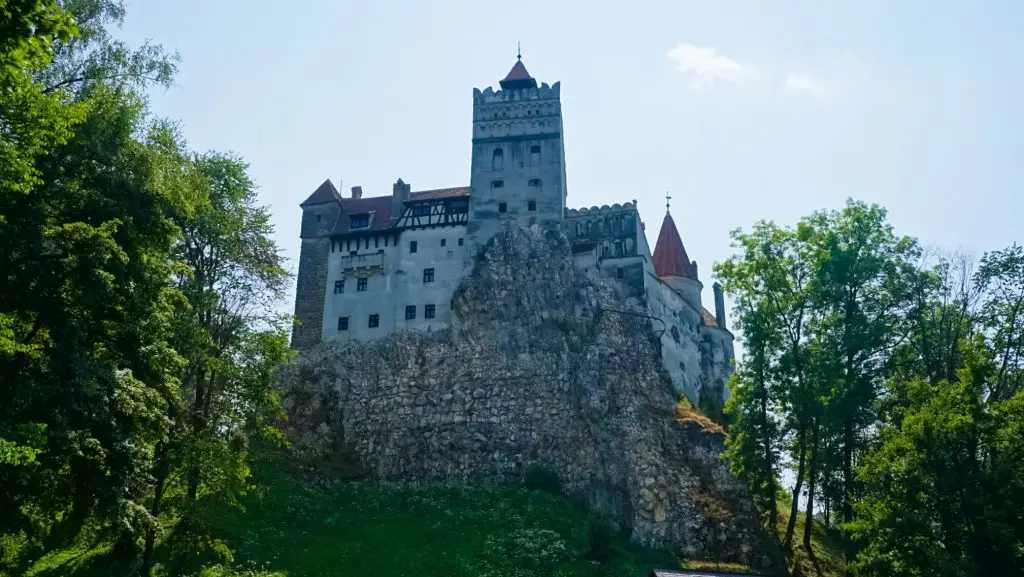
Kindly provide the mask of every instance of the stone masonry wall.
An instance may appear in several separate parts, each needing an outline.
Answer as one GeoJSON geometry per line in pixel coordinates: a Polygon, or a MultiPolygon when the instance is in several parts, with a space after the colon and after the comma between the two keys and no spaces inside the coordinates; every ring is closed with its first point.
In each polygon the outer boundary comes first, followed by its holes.
{"type": "Polygon", "coordinates": [[[687,556],[760,564],[756,514],[742,484],[732,477],[720,456],[724,437],[691,421],[680,420],[674,411],[676,395],[660,360],[660,347],[645,318],[603,311],[623,308],[610,283],[589,279],[574,268],[565,229],[556,224],[520,228],[511,223],[490,241],[455,294],[453,327],[436,333],[404,331],[381,341],[340,346],[326,343],[305,351],[285,375],[291,439],[300,455],[331,457],[344,445],[372,480],[408,483],[439,482],[517,483],[528,465],[540,463],[558,473],[565,489],[630,528],[636,542],[677,547],[687,556]]]}

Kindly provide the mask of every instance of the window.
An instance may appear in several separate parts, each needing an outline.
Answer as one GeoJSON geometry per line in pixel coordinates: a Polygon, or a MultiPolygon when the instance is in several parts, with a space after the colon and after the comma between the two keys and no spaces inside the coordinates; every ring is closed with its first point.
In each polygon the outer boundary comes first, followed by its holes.
{"type": "Polygon", "coordinates": [[[416,305],[408,305],[405,309],[405,320],[414,320],[416,317],[416,305]]]}
{"type": "Polygon", "coordinates": [[[528,184],[528,186],[533,187],[540,187],[541,185],[541,181],[540,179],[532,178],[534,179],[529,179],[528,184]]]}
{"type": "Polygon", "coordinates": [[[447,239],[443,238],[442,238],[440,242],[440,244],[442,247],[446,246],[447,242],[447,239]]]}
{"type": "Polygon", "coordinates": [[[349,317],[345,316],[346,317],[338,317],[337,330],[340,331],[347,331],[349,327],[349,317]]]}
{"type": "Polygon", "coordinates": [[[507,204],[504,202],[500,202],[499,205],[498,209],[499,213],[506,213],[507,211],[507,204]]]}
{"type": "Polygon", "coordinates": [[[316,222],[319,223],[322,221],[322,216],[321,214],[317,214],[316,217],[316,222]]]}
{"type": "Polygon", "coordinates": [[[418,245],[417,241],[411,241],[409,245],[409,252],[412,253],[416,253],[417,251],[418,245]]]}
{"type": "Polygon", "coordinates": [[[503,188],[504,184],[502,180],[496,180],[491,182],[491,187],[492,189],[496,189],[503,188]]]}
{"type": "Polygon", "coordinates": [[[458,246],[463,246],[464,244],[464,240],[463,238],[459,238],[458,241],[458,246]]]}
{"type": "Polygon", "coordinates": [[[413,207],[412,216],[429,216],[431,213],[431,207],[428,205],[418,205],[413,207]]]}
{"type": "Polygon", "coordinates": [[[434,282],[434,268],[425,268],[423,275],[423,283],[434,282]]]}
{"type": "Polygon", "coordinates": [[[339,294],[344,292],[344,280],[338,280],[334,282],[334,292],[335,294],[339,294]]]}
{"type": "Polygon", "coordinates": [[[356,250],[351,250],[353,251],[349,251],[349,255],[352,256],[356,256],[358,255],[358,251],[356,250]]]}
{"type": "Polygon", "coordinates": [[[435,318],[435,304],[429,304],[424,306],[424,319],[430,319],[435,318]]]}
{"type": "Polygon", "coordinates": [[[503,151],[501,148],[497,148],[493,151],[492,158],[492,170],[499,171],[503,169],[503,151]]]}
{"type": "Polygon", "coordinates": [[[367,278],[358,278],[357,281],[357,292],[363,292],[367,291],[367,286],[368,282],[367,278]]]}
{"type": "Polygon", "coordinates": [[[528,211],[536,211],[536,201],[534,200],[529,200],[527,204],[528,204],[528,211]]]}
{"type": "Polygon", "coordinates": [[[538,145],[532,145],[530,148],[531,165],[539,165],[541,161],[541,147],[538,145]]]}
{"type": "Polygon", "coordinates": [[[620,267],[616,267],[616,276],[619,280],[620,279],[624,278],[624,269],[620,267]]]}
{"type": "Polygon", "coordinates": [[[379,314],[370,314],[368,320],[368,328],[377,328],[379,325],[379,314]]]}
{"type": "Polygon", "coordinates": [[[350,229],[354,229],[365,228],[369,226],[369,214],[363,214],[361,215],[352,215],[350,218],[350,229]]]}

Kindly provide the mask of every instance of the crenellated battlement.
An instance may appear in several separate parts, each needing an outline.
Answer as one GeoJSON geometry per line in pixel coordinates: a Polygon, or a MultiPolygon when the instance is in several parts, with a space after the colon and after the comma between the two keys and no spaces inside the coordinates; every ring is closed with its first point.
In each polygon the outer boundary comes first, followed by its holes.
{"type": "Polygon", "coordinates": [[[508,103],[535,100],[553,100],[558,101],[560,97],[560,82],[556,82],[550,86],[546,83],[541,83],[539,87],[531,87],[505,90],[501,89],[495,90],[489,86],[482,91],[477,88],[473,88],[473,97],[474,105],[508,103]]]}
{"type": "Polygon", "coordinates": [[[579,209],[567,209],[565,216],[568,218],[578,218],[600,216],[625,213],[637,213],[637,200],[631,202],[622,204],[616,203],[612,205],[593,206],[589,208],[584,207],[579,209]]]}

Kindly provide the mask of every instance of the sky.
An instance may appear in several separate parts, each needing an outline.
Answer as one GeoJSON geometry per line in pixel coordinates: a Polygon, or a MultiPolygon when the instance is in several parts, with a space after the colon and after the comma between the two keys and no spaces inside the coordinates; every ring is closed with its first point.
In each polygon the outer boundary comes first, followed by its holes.
{"type": "Polygon", "coordinates": [[[121,37],[136,44],[150,38],[182,56],[175,86],[151,92],[153,112],[179,121],[193,149],[237,152],[248,162],[262,200],[273,212],[277,238],[293,271],[297,268],[299,203],[328,177],[345,193],[358,184],[367,196],[385,195],[399,176],[415,190],[469,185],[472,87],[496,86],[515,62],[517,41],[522,43],[522,59],[534,79],[551,84],[560,80],[569,206],[575,208],[637,200],[650,245],[654,247],[669,192],[672,213],[690,257],[700,264],[705,306],[712,308],[711,266],[732,254],[728,232],[766,218],[789,225],[817,209],[841,208],[848,197],[885,206],[898,233],[917,237],[924,245],[983,253],[1024,239],[1024,33],[1024,3],[1014,0],[961,1],[859,0],[674,0],[625,2],[313,0],[291,3],[263,0],[130,0],[121,37]]]}

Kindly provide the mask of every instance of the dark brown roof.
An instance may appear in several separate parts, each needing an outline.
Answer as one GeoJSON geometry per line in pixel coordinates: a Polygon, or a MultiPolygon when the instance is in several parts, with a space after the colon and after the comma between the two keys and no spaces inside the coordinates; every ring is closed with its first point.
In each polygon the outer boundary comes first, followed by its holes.
{"type": "Polygon", "coordinates": [[[504,79],[499,82],[502,89],[512,89],[529,87],[536,88],[537,86],[536,80],[532,78],[526,69],[521,60],[517,60],[515,64],[504,79]]]}
{"type": "Polygon", "coordinates": [[[300,205],[300,207],[331,202],[341,200],[340,194],[328,178],[304,201],[300,205]]]}
{"type": "MultiPolygon", "coordinates": [[[[339,198],[342,208],[342,215],[331,232],[332,235],[343,235],[352,232],[376,232],[391,229],[400,215],[392,215],[393,203],[393,195],[386,196],[355,198],[339,198]],[[350,215],[370,214],[370,220],[369,227],[357,229],[353,231],[349,231],[350,215]]],[[[410,192],[410,202],[459,197],[468,197],[470,193],[470,187],[454,187],[410,192]]]]}
{"type": "Polygon", "coordinates": [[[449,188],[420,191],[415,191],[410,193],[410,201],[416,201],[465,196],[469,196],[470,192],[470,187],[455,187],[449,188]]]}
{"type": "Polygon", "coordinates": [[[673,219],[670,214],[666,213],[659,235],[653,255],[653,262],[656,273],[659,277],[680,276],[696,280],[687,254],[673,219]]]}

